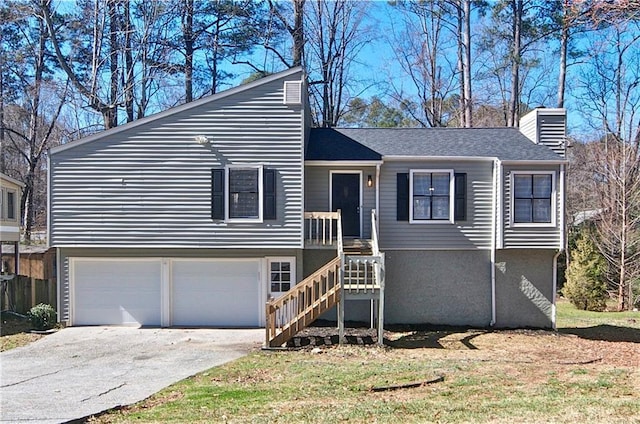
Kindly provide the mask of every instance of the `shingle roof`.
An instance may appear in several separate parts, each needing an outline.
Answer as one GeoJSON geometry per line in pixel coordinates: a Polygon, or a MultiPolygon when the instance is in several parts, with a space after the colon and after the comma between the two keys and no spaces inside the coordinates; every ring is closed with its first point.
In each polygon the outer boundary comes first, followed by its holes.
{"type": "Polygon", "coordinates": [[[339,130],[331,128],[313,128],[310,133],[310,137],[305,156],[307,160],[326,160],[381,161],[381,154],[364,145],[360,137],[342,133],[343,130],[339,130]]]}
{"type": "Polygon", "coordinates": [[[546,146],[534,144],[516,128],[505,127],[501,128],[339,128],[332,129],[322,128],[312,128],[306,154],[306,160],[325,160],[329,161],[344,160],[379,160],[385,156],[430,157],[482,157],[497,158],[504,161],[558,161],[563,159],[546,146]]]}

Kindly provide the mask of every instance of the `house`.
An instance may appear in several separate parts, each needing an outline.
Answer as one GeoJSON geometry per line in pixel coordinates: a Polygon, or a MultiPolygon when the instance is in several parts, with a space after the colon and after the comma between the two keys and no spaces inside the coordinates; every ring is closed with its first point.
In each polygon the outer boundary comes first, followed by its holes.
{"type": "MultiPolygon", "coordinates": [[[[2,274],[10,274],[9,269],[5,265],[5,260],[2,256],[1,246],[5,244],[10,244],[14,246],[14,252],[19,250],[20,232],[20,214],[19,210],[22,193],[24,187],[23,183],[0,172],[0,264],[2,264],[2,274]]],[[[19,257],[14,255],[13,266],[11,274],[16,273],[19,269],[19,257]]]]}
{"type": "Polygon", "coordinates": [[[554,327],[555,318],[554,300],[557,256],[563,245],[565,110],[539,109],[522,118],[522,128],[336,129],[310,128],[305,76],[300,68],[285,71],[50,150],[49,241],[58,250],[59,317],[69,325],[122,324],[165,326],[267,326],[268,344],[278,345],[286,338],[272,339],[287,329],[291,334],[336,305],[339,318],[375,318],[379,323],[409,323],[509,327],[554,327]]]}

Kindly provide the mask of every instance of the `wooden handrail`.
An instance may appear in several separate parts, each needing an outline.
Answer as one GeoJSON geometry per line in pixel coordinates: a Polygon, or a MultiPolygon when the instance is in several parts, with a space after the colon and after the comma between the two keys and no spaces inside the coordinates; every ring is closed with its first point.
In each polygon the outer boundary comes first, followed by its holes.
{"type": "Polygon", "coordinates": [[[338,303],[340,296],[341,287],[339,274],[340,270],[340,257],[338,256],[299,283],[281,297],[268,301],[266,305],[266,347],[278,347],[290,340],[295,334],[309,325],[323,313],[338,303]]]}
{"type": "Polygon", "coordinates": [[[305,212],[304,217],[305,223],[304,227],[305,235],[305,242],[315,246],[325,246],[329,247],[334,246],[336,242],[340,243],[341,239],[340,235],[341,227],[340,211],[339,210],[335,212],[305,212]],[[334,235],[333,223],[337,221],[337,230],[334,235]]]}

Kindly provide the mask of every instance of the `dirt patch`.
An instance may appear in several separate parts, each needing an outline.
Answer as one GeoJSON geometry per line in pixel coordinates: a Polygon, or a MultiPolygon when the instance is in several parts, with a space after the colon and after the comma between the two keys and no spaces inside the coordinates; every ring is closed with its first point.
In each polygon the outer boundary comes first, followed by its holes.
{"type": "MultiPolygon", "coordinates": [[[[490,361],[566,365],[584,365],[595,363],[605,365],[640,368],[640,329],[625,327],[616,328],[604,326],[574,329],[559,332],[544,330],[492,330],[457,328],[419,329],[397,328],[384,331],[384,345],[389,349],[429,349],[429,354],[432,358],[445,357],[450,358],[455,357],[490,361]]],[[[338,344],[338,332],[335,326],[323,323],[319,326],[307,328],[296,335],[286,346],[293,348],[310,348],[326,346],[334,346],[338,344]]],[[[377,330],[364,327],[351,327],[345,329],[346,345],[374,346],[377,344],[377,330]]]]}

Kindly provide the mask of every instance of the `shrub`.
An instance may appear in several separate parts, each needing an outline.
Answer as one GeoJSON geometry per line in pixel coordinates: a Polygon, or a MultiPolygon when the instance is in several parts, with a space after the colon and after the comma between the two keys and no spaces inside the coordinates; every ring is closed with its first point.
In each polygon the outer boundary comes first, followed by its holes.
{"type": "Polygon", "coordinates": [[[571,253],[571,261],[566,274],[567,278],[566,282],[562,290],[562,294],[570,300],[576,308],[583,310],[596,311],[603,311],[606,307],[606,301],[608,297],[607,286],[605,280],[606,266],[606,262],[596,249],[593,243],[586,235],[577,240],[575,249],[571,253]]]}
{"type": "Polygon", "coordinates": [[[633,309],[638,310],[640,310],[640,279],[636,279],[632,284],[632,305],[633,309]]]}
{"type": "Polygon", "coordinates": [[[35,330],[40,330],[38,331],[47,330],[53,328],[56,323],[56,316],[57,314],[52,306],[47,304],[41,303],[31,308],[27,315],[35,330]]]}

